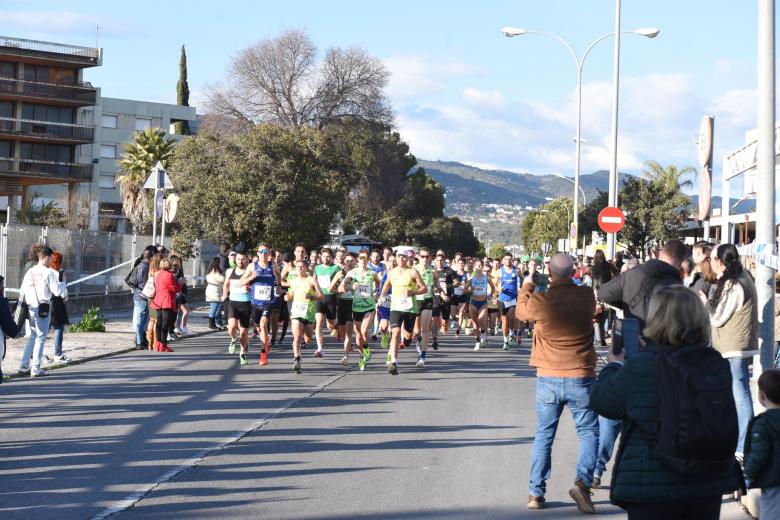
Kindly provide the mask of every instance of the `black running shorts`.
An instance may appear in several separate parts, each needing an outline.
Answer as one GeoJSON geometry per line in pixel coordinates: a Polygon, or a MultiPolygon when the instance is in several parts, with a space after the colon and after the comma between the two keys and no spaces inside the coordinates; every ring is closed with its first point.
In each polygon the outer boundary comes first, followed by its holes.
{"type": "Polygon", "coordinates": [[[413,332],[415,320],[417,316],[415,313],[409,312],[391,310],[390,315],[390,328],[400,328],[403,324],[403,328],[409,333],[413,332]]]}
{"type": "Polygon", "coordinates": [[[251,321],[251,317],[252,311],[251,306],[251,302],[247,301],[229,301],[228,306],[228,319],[236,319],[239,323],[240,328],[249,328],[251,321]]]}

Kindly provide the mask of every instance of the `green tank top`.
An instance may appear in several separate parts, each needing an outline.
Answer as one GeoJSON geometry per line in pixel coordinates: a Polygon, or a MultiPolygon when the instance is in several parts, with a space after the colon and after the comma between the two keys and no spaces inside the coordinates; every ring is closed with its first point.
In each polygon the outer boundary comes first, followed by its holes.
{"type": "Polygon", "coordinates": [[[374,271],[369,269],[363,273],[358,267],[348,272],[347,277],[352,278],[353,296],[352,310],[356,312],[364,312],[373,311],[376,307],[374,296],[375,289],[374,280],[374,271]]]}
{"type": "Polygon", "coordinates": [[[329,288],[336,273],[340,270],[339,266],[335,265],[326,266],[321,264],[314,267],[314,275],[324,295],[328,295],[332,294],[329,288]]]}
{"type": "Polygon", "coordinates": [[[433,298],[433,281],[434,275],[432,266],[428,266],[428,268],[424,269],[421,264],[415,267],[420,275],[421,279],[425,284],[427,288],[427,292],[424,294],[415,296],[417,300],[424,300],[433,298]]]}

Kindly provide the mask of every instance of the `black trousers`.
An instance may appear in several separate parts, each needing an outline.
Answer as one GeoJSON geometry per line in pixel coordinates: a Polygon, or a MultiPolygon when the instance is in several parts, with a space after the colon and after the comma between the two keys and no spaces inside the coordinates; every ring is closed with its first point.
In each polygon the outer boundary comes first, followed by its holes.
{"type": "Polygon", "coordinates": [[[651,502],[626,504],[622,505],[628,514],[628,520],[719,520],[722,498],[719,494],[718,496],[665,501],[661,502],[651,502]]]}
{"type": "Polygon", "coordinates": [[[164,345],[167,345],[169,331],[175,322],[177,313],[176,310],[170,309],[160,309],[158,312],[158,316],[156,324],[156,332],[157,340],[164,345]]]}

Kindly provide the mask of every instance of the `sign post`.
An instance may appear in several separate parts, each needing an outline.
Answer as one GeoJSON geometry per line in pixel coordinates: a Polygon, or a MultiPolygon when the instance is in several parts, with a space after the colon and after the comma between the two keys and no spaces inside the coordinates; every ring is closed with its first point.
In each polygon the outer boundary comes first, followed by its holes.
{"type": "Polygon", "coordinates": [[[164,201],[163,198],[163,190],[174,188],[167,174],[160,161],[157,161],[144,184],[143,189],[154,189],[153,216],[152,242],[156,244],[157,236],[157,219],[162,217],[164,201]]]}

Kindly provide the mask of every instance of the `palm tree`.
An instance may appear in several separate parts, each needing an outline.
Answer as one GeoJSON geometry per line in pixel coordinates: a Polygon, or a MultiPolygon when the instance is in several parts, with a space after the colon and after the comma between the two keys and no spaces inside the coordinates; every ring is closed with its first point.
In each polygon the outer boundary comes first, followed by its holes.
{"type": "Polygon", "coordinates": [[[644,177],[648,180],[661,186],[671,191],[677,191],[693,187],[693,180],[696,176],[696,169],[690,166],[679,169],[674,164],[670,165],[665,168],[659,163],[653,160],[649,160],[645,162],[644,177]]]}
{"type": "Polygon", "coordinates": [[[159,160],[164,167],[171,156],[175,142],[166,138],[165,132],[159,128],[149,128],[135,133],[133,141],[125,146],[125,151],[119,163],[121,173],[116,180],[120,187],[124,215],[130,220],[135,231],[141,230],[149,219],[150,209],[149,199],[143,188],[143,184],[154,166],[159,160]]]}

